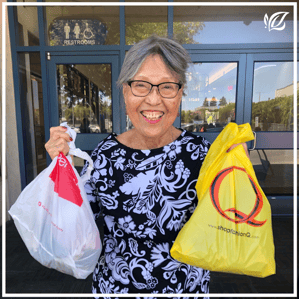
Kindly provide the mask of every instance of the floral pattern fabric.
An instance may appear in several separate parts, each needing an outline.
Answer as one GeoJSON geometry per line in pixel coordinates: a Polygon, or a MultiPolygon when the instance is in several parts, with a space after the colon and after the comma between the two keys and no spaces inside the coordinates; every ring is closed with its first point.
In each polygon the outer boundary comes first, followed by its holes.
{"type": "Polygon", "coordinates": [[[98,145],[91,156],[94,162],[94,169],[85,188],[96,220],[101,214],[104,218],[104,230],[103,251],[93,274],[92,293],[97,294],[133,294],[146,293],[156,294],[209,293],[209,271],[181,263],[171,257],[170,250],[178,232],[191,216],[197,204],[195,185],[198,177],[200,168],[210,146],[209,141],[183,130],[177,140],[161,148],[150,150],[138,150],[127,147],[117,141],[115,132],[111,134],[98,145]]]}

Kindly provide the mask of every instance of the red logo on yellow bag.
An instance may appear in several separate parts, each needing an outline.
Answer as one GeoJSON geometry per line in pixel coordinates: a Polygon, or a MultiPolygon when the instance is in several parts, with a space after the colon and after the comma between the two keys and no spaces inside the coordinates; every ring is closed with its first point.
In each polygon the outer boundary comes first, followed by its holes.
{"type": "Polygon", "coordinates": [[[254,219],[260,212],[262,208],[263,204],[263,197],[261,193],[251,177],[248,174],[245,169],[240,167],[233,166],[222,170],[217,174],[211,185],[210,189],[210,193],[213,205],[218,212],[224,217],[228,220],[237,223],[246,223],[252,226],[258,227],[263,225],[268,220],[260,221],[254,219]],[[250,181],[254,191],[256,195],[256,199],[255,204],[252,210],[248,215],[244,213],[233,208],[227,209],[224,211],[221,209],[219,201],[219,192],[220,186],[223,180],[228,174],[234,170],[234,169],[242,171],[246,173],[250,181]],[[226,212],[231,212],[235,213],[235,220],[227,215],[226,212]]]}

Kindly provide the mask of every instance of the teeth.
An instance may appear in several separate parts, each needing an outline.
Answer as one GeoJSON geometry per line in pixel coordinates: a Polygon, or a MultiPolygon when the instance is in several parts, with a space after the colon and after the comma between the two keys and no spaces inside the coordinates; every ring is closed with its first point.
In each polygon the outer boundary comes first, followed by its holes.
{"type": "Polygon", "coordinates": [[[147,119],[152,120],[156,120],[163,116],[164,113],[158,112],[141,112],[143,116],[145,116],[147,119]]]}

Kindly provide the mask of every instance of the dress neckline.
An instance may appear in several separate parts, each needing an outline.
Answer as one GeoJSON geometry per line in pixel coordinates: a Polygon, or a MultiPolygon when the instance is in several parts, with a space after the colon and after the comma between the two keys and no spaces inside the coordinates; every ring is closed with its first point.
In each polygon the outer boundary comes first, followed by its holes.
{"type": "Polygon", "coordinates": [[[127,150],[133,151],[136,152],[141,152],[147,154],[151,152],[161,152],[164,148],[165,146],[169,146],[175,142],[180,140],[186,132],[186,130],[180,128],[176,128],[181,131],[181,133],[176,139],[171,142],[170,143],[158,148],[150,149],[137,149],[127,146],[119,141],[116,137],[119,135],[114,132],[111,133],[112,139],[117,142],[120,146],[127,150]]]}

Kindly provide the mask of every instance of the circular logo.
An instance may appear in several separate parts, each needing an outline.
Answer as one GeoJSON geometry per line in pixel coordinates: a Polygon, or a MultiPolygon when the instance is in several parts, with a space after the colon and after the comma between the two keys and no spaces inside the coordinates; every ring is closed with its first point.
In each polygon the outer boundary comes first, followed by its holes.
{"type": "Polygon", "coordinates": [[[249,225],[256,227],[262,226],[268,220],[260,221],[254,219],[260,212],[262,208],[263,204],[263,197],[261,193],[251,177],[248,174],[245,169],[237,166],[233,166],[222,170],[217,174],[212,183],[210,189],[210,195],[214,206],[217,211],[226,219],[235,223],[246,223],[249,225]],[[250,181],[256,196],[254,207],[248,215],[247,214],[237,210],[234,208],[230,208],[223,211],[220,205],[219,200],[219,192],[221,184],[223,180],[228,174],[234,170],[234,169],[242,171],[246,173],[250,181]],[[227,215],[226,212],[231,212],[235,214],[235,218],[234,219],[227,215]]]}

